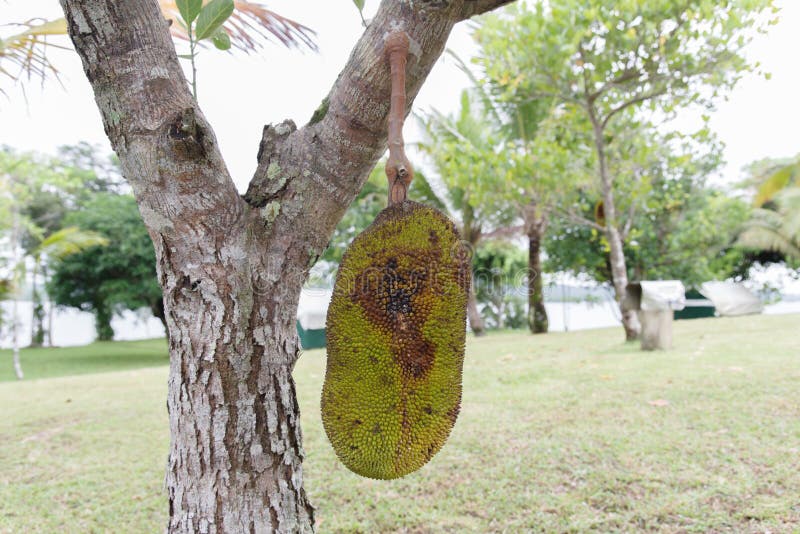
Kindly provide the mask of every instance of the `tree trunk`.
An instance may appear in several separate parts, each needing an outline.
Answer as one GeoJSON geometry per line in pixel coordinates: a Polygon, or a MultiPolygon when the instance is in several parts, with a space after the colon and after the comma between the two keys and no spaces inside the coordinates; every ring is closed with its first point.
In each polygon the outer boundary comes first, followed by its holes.
{"type": "MultiPolygon", "coordinates": [[[[47,306],[47,320],[46,337],[47,341],[46,343],[48,347],[53,347],[53,328],[54,304],[50,297],[49,292],[46,291],[47,299],[46,298],[47,306]]],[[[48,288],[49,275],[46,263],[42,268],[43,279],[45,288],[48,288]]]]}
{"type": "Polygon", "coordinates": [[[612,225],[607,225],[606,236],[609,243],[612,280],[615,292],[615,297],[620,309],[622,317],[622,321],[626,336],[626,341],[632,341],[638,339],[641,328],[636,311],[627,309],[624,304],[624,297],[628,283],[627,270],[623,249],[623,244],[622,239],[616,227],[612,225]]]}
{"type": "Polygon", "coordinates": [[[94,311],[97,341],[112,341],[114,336],[114,332],[111,324],[111,320],[113,316],[112,310],[107,306],[105,302],[96,303],[94,311]]]}
{"type": "Polygon", "coordinates": [[[297,298],[290,296],[300,279],[285,271],[284,291],[274,286],[282,273],[267,263],[266,252],[253,248],[243,228],[233,242],[217,250],[212,239],[198,251],[165,252],[175,244],[165,240],[157,244],[159,275],[164,288],[169,330],[170,372],[167,403],[172,437],[166,482],[169,498],[169,532],[291,532],[312,530],[313,510],[305,494],[301,464],[304,455],[295,390],[291,371],[300,351],[295,328],[297,298]],[[201,258],[201,269],[186,268],[201,258]],[[210,259],[217,254],[226,260],[218,264],[210,259]]]}
{"type": "Polygon", "coordinates": [[[503,286],[504,282],[502,274],[501,276],[493,276],[492,279],[493,287],[490,293],[492,302],[497,310],[497,328],[501,330],[505,329],[505,290],[503,286]]]}
{"type": "Polygon", "coordinates": [[[20,352],[18,332],[19,328],[19,319],[18,300],[21,286],[24,282],[24,276],[20,276],[19,263],[24,261],[18,254],[20,243],[20,231],[19,214],[17,206],[12,203],[12,232],[11,237],[12,259],[12,284],[11,288],[12,294],[12,310],[11,327],[13,362],[15,373],[18,380],[22,380],[24,377],[20,359],[20,352]]]}
{"type": "Polygon", "coordinates": [[[467,314],[470,328],[476,336],[481,336],[485,335],[485,326],[478,307],[476,294],[474,284],[474,274],[473,272],[468,295],[467,314]]]}
{"type": "Polygon", "coordinates": [[[46,344],[49,348],[54,346],[53,337],[53,330],[54,308],[54,304],[52,300],[48,297],[47,304],[47,322],[46,337],[47,341],[46,344]]]}
{"type": "Polygon", "coordinates": [[[164,305],[163,298],[158,299],[158,300],[151,304],[150,309],[153,316],[159,319],[164,329],[167,340],[169,337],[169,329],[168,324],[166,318],[166,314],[164,305]]]}
{"type": "Polygon", "coordinates": [[[541,262],[541,247],[543,236],[541,232],[535,231],[528,234],[529,246],[529,266],[528,270],[529,274],[528,278],[529,290],[529,326],[532,333],[548,333],[549,323],[544,301],[542,273],[541,262]]]}
{"type": "Polygon", "coordinates": [[[598,158],[605,224],[605,235],[609,245],[609,250],[612,282],[615,290],[615,298],[619,307],[627,341],[637,340],[641,327],[635,311],[627,309],[624,298],[628,282],[626,260],[624,254],[622,237],[617,226],[617,218],[613,187],[612,181],[607,169],[605,157],[605,147],[602,128],[593,112],[589,112],[593,125],[596,151],[598,158]]]}
{"type": "Polygon", "coordinates": [[[40,259],[35,257],[32,275],[32,306],[31,329],[31,347],[40,347],[44,345],[45,332],[44,325],[45,313],[43,300],[41,291],[37,282],[39,275],[40,259]]]}
{"type": "MultiPolygon", "coordinates": [[[[474,252],[481,237],[481,230],[479,221],[475,221],[474,210],[470,203],[467,194],[463,199],[462,221],[461,236],[464,241],[469,244],[469,251],[474,252]]],[[[476,336],[483,336],[485,333],[485,325],[478,308],[475,284],[474,272],[471,271],[471,276],[467,307],[467,314],[470,328],[476,336]]]]}
{"type": "Polygon", "coordinates": [[[390,75],[382,45],[385,35],[404,27],[418,57],[409,63],[407,81],[408,109],[443,48],[455,22],[501,5],[509,0],[452,0],[441,2],[397,2],[384,0],[313,121],[298,130],[291,121],[265,127],[258,153],[258,167],[244,198],[239,195],[223,161],[212,130],[189,91],[165,22],[154,0],[60,0],[67,16],[69,33],[82,60],[109,137],[134,192],[144,222],[153,240],[169,332],[170,371],[168,397],[171,440],[166,482],[169,499],[169,532],[300,532],[313,530],[313,510],[303,487],[301,430],[291,371],[300,352],[295,326],[297,302],[309,269],[323,251],[338,222],[386,148],[386,127],[389,107],[390,75]]]}
{"type": "Polygon", "coordinates": [[[20,357],[20,351],[18,335],[18,301],[15,293],[12,303],[12,322],[11,326],[12,330],[12,342],[13,364],[16,376],[18,380],[22,380],[25,377],[22,369],[20,357]]]}
{"type": "Polygon", "coordinates": [[[529,249],[528,266],[528,323],[530,331],[535,334],[547,332],[549,327],[548,317],[544,302],[541,260],[541,249],[548,222],[547,214],[541,212],[536,201],[532,201],[523,209],[523,218],[525,222],[525,231],[528,238],[529,249]]]}

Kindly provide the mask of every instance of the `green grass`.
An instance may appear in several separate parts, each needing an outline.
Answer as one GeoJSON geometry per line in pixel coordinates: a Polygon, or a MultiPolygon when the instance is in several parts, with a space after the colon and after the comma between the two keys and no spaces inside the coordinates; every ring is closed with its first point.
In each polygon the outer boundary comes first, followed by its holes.
{"type": "MultiPolygon", "coordinates": [[[[158,366],[168,364],[167,346],[165,339],[150,339],[139,341],[97,342],[86,346],[57,348],[26,348],[21,350],[20,358],[25,379],[34,379],[73,375],[91,374],[158,366]]],[[[0,382],[16,380],[12,364],[12,352],[8,350],[0,350],[0,382]]]]}
{"type": "MultiPolygon", "coordinates": [[[[800,317],[788,315],[676,322],[674,350],[647,354],[621,342],[621,329],[600,330],[532,337],[521,333],[503,333],[469,341],[465,372],[463,409],[449,442],[430,464],[404,479],[389,482],[361,479],[339,464],[321,429],[319,399],[324,370],[324,354],[320,351],[306,352],[295,369],[307,453],[305,484],[316,507],[319,532],[763,532],[800,532],[800,317]]],[[[162,479],[169,442],[165,405],[167,368],[0,383],[0,532],[157,532],[164,529],[166,510],[162,479]]]]}

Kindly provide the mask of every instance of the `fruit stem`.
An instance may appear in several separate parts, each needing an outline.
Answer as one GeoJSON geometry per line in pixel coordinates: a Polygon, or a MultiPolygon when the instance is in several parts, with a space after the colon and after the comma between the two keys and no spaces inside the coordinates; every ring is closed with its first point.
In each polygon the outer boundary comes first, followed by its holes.
{"type": "Polygon", "coordinates": [[[413,169],[405,153],[402,130],[406,111],[406,92],[405,88],[406,66],[410,43],[407,34],[402,31],[396,31],[388,36],[385,42],[385,52],[389,59],[391,74],[391,86],[390,109],[388,121],[388,139],[389,157],[385,167],[389,188],[389,206],[400,203],[406,200],[408,188],[413,178],[413,169]]]}

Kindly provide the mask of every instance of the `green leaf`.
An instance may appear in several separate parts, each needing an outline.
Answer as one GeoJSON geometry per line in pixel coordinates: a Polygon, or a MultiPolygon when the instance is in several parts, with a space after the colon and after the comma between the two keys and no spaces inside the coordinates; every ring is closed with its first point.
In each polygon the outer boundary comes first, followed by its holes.
{"type": "Polygon", "coordinates": [[[197,41],[211,37],[224,23],[233,12],[234,8],[233,0],[212,0],[202,8],[196,22],[196,35],[197,41]]]}
{"type": "Polygon", "coordinates": [[[231,41],[228,33],[224,28],[220,27],[211,37],[213,43],[216,48],[220,50],[229,50],[231,47],[231,41]]]}
{"type": "Polygon", "coordinates": [[[193,56],[192,54],[178,54],[178,57],[181,59],[187,60],[191,60],[193,56]]]}
{"type": "Polygon", "coordinates": [[[365,27],[367,26],[367,22],[364,17],[363,13],[363,9],[365,5],[365,0],[353,0],[353,1],[357,8],[362,21],[362,23],[365,27]]]}
{"type": "Polygon", "coordinates": [[[176,4],[182,18],[187,24],[191,24],[197,17],[201,11],[202,7],[202,0],[176,0],[176,4]]]}
{"type": "Polygon", "coordinates": [[[771,174],[770,173],[758,188],[754,201],[754,204],[758,207],[773,199],[777,193],[786,188],[790,184],[800,178],[800,163],[793,163],[776,169],[774,168],[770,170],[771,174]]]}

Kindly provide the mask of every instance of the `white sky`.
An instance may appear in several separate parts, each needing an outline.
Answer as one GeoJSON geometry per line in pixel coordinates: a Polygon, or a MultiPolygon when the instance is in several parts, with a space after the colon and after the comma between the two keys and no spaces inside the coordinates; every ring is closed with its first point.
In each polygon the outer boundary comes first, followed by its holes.
{"type": "MultiPolygon", "coordinates": [[[[320,53],[290,51],[276,45],[268,45],[259,56],[233,56],[210,49],[202,51],[199,61],[199,100],[204,112],[214,128],[229,168],[240,190],[244,190],[256,166],[256,155],[263,125],[291,118],[300,126],[306,122],[330,88],[362,31],[359,16],[351,0],[271,0],[266,3],[277,12],[302,22],[316,31],[320,53]]],[[[750,58],[761,62],[763,69],[772,73],[771,81],[752,75],[741,81],[728,101],[721,103],[712,115],[711,126],[726,145],[725,154],[728,164],[723,174],[725,180],[737,179],[742,166],[758,158],[791,156],[800,151],[800,69],[796,59],[800,49],[800,0],[777,0],[782,9],[780,23],[766,36],[759,36],[750,47],[750,58]]],[[[0,142],[22,150],[53,152],[57,146],[85,140],[110,150],[90,88],[83,74],[78,57],[72,52],[57,52],[52,56],[58,63],[64,88],[50,80],[42,89],[37,82],[27,86],[27,107],[18,88],[9,91],[10,98],[0,97],[0,142]]],[[[432,106],[448,113],[458,106],[458,94],[469,82],[452,62],[443,57],[430,75],[415,103],[415,110],[429,110],[432,106]]],[[[62,16],[57,0],[0,0],[0,22],[17,21],[37,16],[53,17],[62,16]]],[[[467,24],[459,24],[451,36],[448,46],[465,58],[474,50],[467,24]]],[[[406,139],[411,143],[420,137],[412,118],[406,126],[406,139]]],[[[378,0],[367,0],[365,14],[369,18],[379,4],[378,0]]],[[[0,36],[13,33],[13,28],[0,27],[0,36]]]]}

